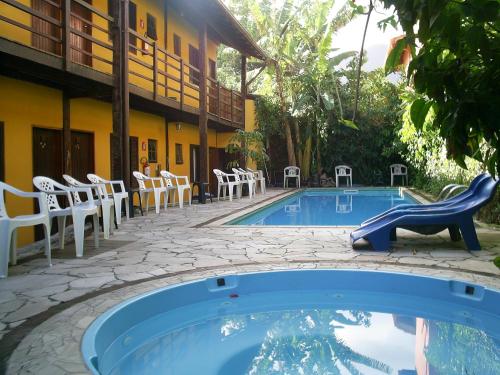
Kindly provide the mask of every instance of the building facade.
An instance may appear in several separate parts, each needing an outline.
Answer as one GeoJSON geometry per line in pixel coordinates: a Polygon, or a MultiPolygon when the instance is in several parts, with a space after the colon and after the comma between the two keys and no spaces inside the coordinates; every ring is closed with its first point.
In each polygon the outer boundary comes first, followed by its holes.
{"type": "MultiPolygon", "coordinates": [[[[85,182],[87,173],[93,172],[106,178],[123,179],[127,188],[134,187],[133,170],[143,170],[145,163],[149,164],[152,176],[165,168],[176,174],[189,176],[191,181],[210,182],[213,190],[212,168],[223,168],[228,159],[223,149],[236,129],[253,130],[255,125],[254,102],[246,97],[246,58],[251,57],[263,60],[267,57],[219,0],[0,0],[0,180],[24,190],[33,190],[32,179],[35,175],[49,176],[61,182],[63,172],[85,182]],[[217,48],[222,43],[241,52],[241,91],[228,90],[217,82],[217,48]]],[[[33,202],[7,197],[8,213],[14,215],[33,212],[33,202]]],[[[35,239],[34,231],[28,227],[19,234],[19,241],[22,245],[35,239]]]]}

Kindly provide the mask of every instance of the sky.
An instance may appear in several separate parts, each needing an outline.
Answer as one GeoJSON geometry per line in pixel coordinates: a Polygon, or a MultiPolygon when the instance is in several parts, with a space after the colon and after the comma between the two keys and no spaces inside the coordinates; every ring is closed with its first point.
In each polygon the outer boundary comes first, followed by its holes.
{"type": "MultiPolygon", "coordinates": [[[[364,70],[371,70],[384,66],[389,40],[394,37],[402,35],[402,29],[395,29],[391,26],[388,26],[385,32],[378,28],[377,22],[393,14],[390,10],[386,10],[380,5],[379,1],[377,6],[372,13],[365,42],[365,50],[368,57],[368,61],[363,67],[364,70]]],[[[362,41],[363,33],[366,21],[366,16],[360,15],[343,28],[338,31],[334,37],[332,43],[334,48],[340,48],[340,52],[355,50],[359,51],[362,41]]],[[[366,9],[370,0],[357,0],[356,4],[365,6],[366,9]]],[[[339,8],[347,2],[344,0],[338,0],[335,5],[334,10],[339,8]]]]}

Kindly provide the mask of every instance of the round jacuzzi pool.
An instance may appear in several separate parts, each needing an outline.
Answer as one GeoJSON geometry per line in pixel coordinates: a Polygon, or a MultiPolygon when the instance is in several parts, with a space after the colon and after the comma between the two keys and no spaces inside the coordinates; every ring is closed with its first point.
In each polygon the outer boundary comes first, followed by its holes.
{"type": "Polygon", "coordinates": [[[303,374],[461,374],[500,375],[500,292],[469,283],[397,273],[342,270],[300,270],[230,275],[170,286],[128,300],[114,307],[95,320],[86,331],[82,343],[82,352],[86,365],[95,374],[170,374],[174,375],[303,374]]]}

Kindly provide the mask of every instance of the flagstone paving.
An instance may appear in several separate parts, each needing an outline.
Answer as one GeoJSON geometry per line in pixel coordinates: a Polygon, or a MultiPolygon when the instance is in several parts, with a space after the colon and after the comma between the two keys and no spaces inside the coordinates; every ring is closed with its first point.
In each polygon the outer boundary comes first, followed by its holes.
{"type": "Polygon", "coordinates": [[[437,236],[420,236],[404,231],[398,232],[398,241],[391,252],[372,252],[365,244],[355,250],[350,246],[349,235],[352,228],[340,228],[230,227],[222,225],[221,217],[235,212],[241,214],[270,199],[279,199],[285,191],[276,189],[252,199],[218,202],[181,208],[170,208],[158,215],[151,213],[122,222],[109,241],[102,240],[100,249],[94,249],[91,240],[86,243],[84,258],[74,258],[67,256],[73,245],[67,245],[67,249],[59,257],[58,250],[54,250],[53,266],[48,268],[45,258],[30,256],[20,264],[9,269],[9,277],[0,282],[0,349],[10,348],[8,368],[3,364],[9,374],[34,373],[39,374],[82,373],[86,371],[79,354],[79,344],[83,331],[97,315],[113,305],[135,294],[173,283],[226,273],[291,268],[355,268],[391,270],[466,280],[500,289],[500,270],[493,265],[492,259],[500,254],[500,231],[482,225],[477,229],[483,251],[468,252],[462,242],[452,243],[445,233],[437,236]]]}

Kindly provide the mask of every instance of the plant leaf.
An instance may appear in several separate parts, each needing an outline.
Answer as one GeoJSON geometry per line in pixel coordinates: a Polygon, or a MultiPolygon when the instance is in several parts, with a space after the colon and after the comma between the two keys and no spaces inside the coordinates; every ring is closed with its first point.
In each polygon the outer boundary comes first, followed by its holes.
{"type": "Polygon", "coordinates": [[[419,98],[412,103],[410,113],[411,119],[413,123],[417,129],[422,129],[424,123],[432,103],[427,101],[423,98],[419,98]]]}
{"type": "Polygon", "coordinates": [[[341,122],[340,123],[345,126],[356,130],[359,130],[358,126],[352,121],[347,119],[343,119],[339,121],[341,122]]]}

